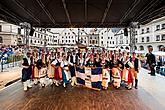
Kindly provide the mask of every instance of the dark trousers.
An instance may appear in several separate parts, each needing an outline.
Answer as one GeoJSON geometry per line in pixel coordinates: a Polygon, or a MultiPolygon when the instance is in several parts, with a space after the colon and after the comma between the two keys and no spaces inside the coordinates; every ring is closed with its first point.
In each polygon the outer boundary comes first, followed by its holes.
{"type": "Polygon", "coordinates": [[[155,75],[155,70],[154,66],[150,65],[149,66],[151,71],[151,75],[155,75]]]}

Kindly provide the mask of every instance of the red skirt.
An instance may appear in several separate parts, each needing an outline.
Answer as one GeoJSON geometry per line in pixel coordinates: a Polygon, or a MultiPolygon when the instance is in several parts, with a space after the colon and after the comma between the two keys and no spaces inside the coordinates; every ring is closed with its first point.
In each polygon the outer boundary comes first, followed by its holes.
{"type": "Polygon", "coordinates": [[[132,70],[131,69],[127,70],[129,71],[128,74],[128,84],[133,83],[133,77],[132,70]]]}
{"type": "Polygon", "coordinates": [[[62,69],[60,67],[56,67],[58,68],[55,68],[54,77],[55,80],[62,80],[62,69]]]}

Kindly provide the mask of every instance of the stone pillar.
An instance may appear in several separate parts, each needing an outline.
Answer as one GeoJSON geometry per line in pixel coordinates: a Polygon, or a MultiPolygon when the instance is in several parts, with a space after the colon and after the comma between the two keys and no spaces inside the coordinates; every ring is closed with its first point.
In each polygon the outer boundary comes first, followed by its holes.
{"type": "Polygon", "coordinates": [[[135,22],[132,22],[130,25],[130,53],[134,52],[135,51],[135,47],[136,43],[135,40],[135,36],[136,32],[135,34],[135,28],[137,28],[137,24],[139,23],[135,22]]]}

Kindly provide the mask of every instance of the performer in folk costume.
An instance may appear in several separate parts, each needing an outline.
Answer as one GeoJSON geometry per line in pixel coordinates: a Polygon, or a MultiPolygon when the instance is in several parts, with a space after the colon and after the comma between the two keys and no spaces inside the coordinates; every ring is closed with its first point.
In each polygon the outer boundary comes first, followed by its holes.
{"type": "Polygon", "coordinates": [[[99,53],[96,54],[95,63],[96,67],[101,67],[101,61],[99,53]]]}
{"type": "Polygon", "coordinates": [[[59,54],[58,52],[57,57],[52,63],[52,65],[55,71],[54,72],[54,82],[56,86],[59,86],[60,82],[62,79],[62,70],[60,66],[62,61],[62,59],[60,57],[60,52],[59,54]]]}
{"type": "Polygon", "coordinates": [[[47,61],[47,75],[49,79],[51,86],[53,83],[54,73],[54,69],[52,65],[51,64],[52,61],[51,57],[52,53],[49,52],[47,55],[46,59],[47,61]]]}
{"type": "Polygon", "coordinates": [[[127,85],[126,87],[128,90],[132,89],[133,81],[134,77],[133,79],[133,73],[134,67],[130,60],[130,58],[128,54],[126,57],[125,66],[123,72],[123,78],[127,85]]]}
{"type": "Polygon", "coordinates": [[[85,61],[83,57],[82,53],[80,53],[80,57],[78,59],[77,65],[82,67],[83,65],[84,67],[85,61]]]}
{"type": "Polygon", "coordinates": [[[141,64],[139,59],[136,57],[136,53],[134,51],[133,53],[133,57],[132,55],[131,61],[134,67],[134,71],[132,72],[134,72],[135,84],[135,89],[139,88],[138,87],[138,77],[139,69],[141,68],[141,64]]]}
{"type": "Polygon", "coordinates": [[[95,61],[93,53],[92,55],[91,53],[90,58],[89,56],[86,60],[86,66],[89,67],[95,67],[95,61]]]}
{"type": "Polygon", "coordinates": [[[44,50],[43,49],[42,54],[41,58],[43,58],[39,61],[41,61],[40,64],[39,74],[40,82],[40,83],[43,88],[46,84],[46,76],[47,72],[46,59],[46,55],[44,50]]]}
{"type": "Polygon", "coordinates": [[[72,78],[71,77],[69,69],[69,64],[67,60],[67,58],[64,54],[63,59],[61,63],[62,72],[63,86],[64,87],[66,87],[66,84],[70,82],[68,81],[72,78]]]}
{"type": "Polygon", "coordinates": [[[33,56],[34,63],[32,67],[32,78],[34,82],[34,84],[37,84],[38,83],[39,75],[39,70],[37,66],[37,62],[39,59],[39,54],[37,49],[34,49],[32,54],[33,56]]]}
{"type": "Polygon", "coordinates": [[[70,53],[68,53],[68,59],[67,57],[70,67],[69,65],[69,69],[71,74],[71,84],[72,86],[77,85],[77,82],[75,72],[76,66],[78,61],[78,57],[75,52],[75,50],[73,50],[73,53],[68,52],[70,53]]]}
{"type": "Polygon", "coordinates": [[[28,87],[31,88],[32,87],[30,81],[30,80],[32,73],[32,64],[33,60],[31,56],[31,54],[29,51],[27,54],[27,57],[23,58],[23,62],[22,66],[23,64],[22,75],[22,80],[24,87],[24,91],[27,91],[28,87]]]}
{"type": "Polygon", "coordinates": [[[118,65],[118,61],[114,61],[116,62],[113,62],[112,74],[113,80],[113,85],[115,88],[119,88],[121,83],[121,76],[118,65]]]}
{"type": "Polygon", "coordinates": [[[102,75],[102,85],[103,89],[107,89],[108,88],[108,84],[110,81],[110,77],[108,65],[107,64],[103,70],[102,75]]]}

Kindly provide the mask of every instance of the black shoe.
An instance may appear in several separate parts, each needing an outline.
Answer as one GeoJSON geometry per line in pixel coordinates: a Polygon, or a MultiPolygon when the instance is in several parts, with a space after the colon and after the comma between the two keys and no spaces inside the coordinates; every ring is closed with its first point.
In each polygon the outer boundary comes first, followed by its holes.
{"type": "Polygon", "coordinates": [[[148,74],[152,74],[150,73],[152,72],[148,73],[148,74]]]}
{"type": "Polygon", "coordinates": [[[135,87],[135,89],[138,89],[138,87],[135,87]]]}
{"type": "Polygon", "coordinates": [[[157,76],[155,74],[151,74],[151,76],[157,76]]]}

